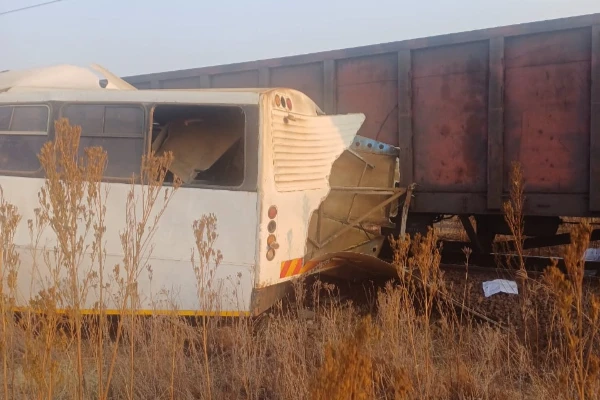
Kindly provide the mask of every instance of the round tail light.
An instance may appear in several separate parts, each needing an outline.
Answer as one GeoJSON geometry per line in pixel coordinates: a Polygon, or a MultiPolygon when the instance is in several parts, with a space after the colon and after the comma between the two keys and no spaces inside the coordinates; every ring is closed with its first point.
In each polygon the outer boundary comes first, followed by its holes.
{"type": "Polygon", "coordinates": [[[267,246],[272,249],[278,249],[279,247],[278,242],[277,244],[275,235],[271,234],[267,239],[267,246]]]}
{"type": "Polygon", "coordinates": [[[277,207],[275,206],[271,206],[268,210],[268,215],[269,219],[274,219],[277,215],[277,207]]]}

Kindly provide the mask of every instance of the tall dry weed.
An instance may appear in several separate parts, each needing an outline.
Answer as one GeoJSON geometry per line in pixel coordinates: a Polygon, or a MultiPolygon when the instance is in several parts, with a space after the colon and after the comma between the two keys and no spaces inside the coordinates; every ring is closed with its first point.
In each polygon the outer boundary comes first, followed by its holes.
{"type": "Polygon", "coordinates": [[[442,273],[440,269],[441,255],[441,248],[438,244],[437,235],[434,229],[429,229],[428,233],[424,236],[417,234],[412,238],[407,234],[404,239],[390,237],[390,243],[394,252],[394,263],[398,271],[400,296],[401,302],[407,305],[414,305],[416,313],[411,308],[403,310],[412,316],[406,319],[408,329],[406,333],[407,338],[412,342],[413,354],[413,359],[415,363],[422,361],[426,372],[416,376],[417,383],[425,397],[429,396],[432,383],[433,357],[431,319],[436,303],[443,288],[442,273]]]}
{"type": "Polygon", "coordinates": [[[119,306],[119,317],[116,330],[116,338],[114,343],[106,381],[107,389],[102,396],[107,397],[119,349],[119,344],[124,332],[126,319],[128,320],[127,335],[129,342],[129,397],[133,398],[136,361],[135,356],[139,317],[136,312],[140,305],[140,294],[138,290],[138,280],[141,274],[146,272],[152,281],[152,268],[149,260],[152,255],[154,246],[154,240],[160,220],[181,183],[177,176],[171,188],[163,188],[169,167],[173,160],[173,156],[170,152],[157,157],[153,152],[142,157],[140,176],[132,176],[130,183],[130,189],[126,201],[125,229],[119,233],[123,255],[122,263],[114,266],[114,278],[117,284],[117,302],[119,306]]]}
{"type": "Polygon", "coordinates": [[[11,310],[15,306],[16,288],[18,270],[20,259],[15,247],[14,238],[21,217],[16,206],[7,202],[4,197],[2,189],[0,187],[0,318],[2,319],[0,339],[0,352],[2,359],[2,365],[3,387],[4,398],[8,399],[10,394],[14,395],[14,374],[15,358],[12,350],[15,344],[15,332],[11,310]]]}
{"type": "Polygon", "coordinates": [[[372,336],[377,334],[371,321],[370,317],[366,317],[349,337],[339,343],[332,344],[326,347],[323,365],[317,372],[311,387],[311,399],[318,400],[365,400],[374,398],[373,375],[373,365],[371,357],[366,350],[365,343],[371,340],[372,336]]]}
{"type": "Polygon", "coordinates": [[[82,267],[90,251],[88,237],[93,231],[95,219],[95,204],[100,195],[99,187],[107,160],[106,152],[99,147],[85,148],[85,158],[79,155],[79,148],[81,128],[76,126],[70,126],[67,120],[63,119],[55,122],[56,137],[54,142],[48,142],[41,149],[39,159],[46,177],[39,194],[39,200],[42,218],[47,221],[57,240],[51,256],[50,264],[54,266],[51,272],[55,280],[51,284],[59,307],[67,311],[69,328],[76,338],[78,383],[77,388],[77,398],[83,399],[85,392],[82,331],[83,317],[81,310],[85,308],[89,292],[98,277],[98,272],[93,269],[90,262],[88,268],[82,267]]]}
{"type": "Polygon", "coordinates": [[[217,217],[213,214],[203,216],[199,219],[194,221],[192,227],[196,245],[196,249],[192,252],[191,261],[196,279],[198,300],[200,308],[204,312],[201,316],[202,328],[202,345],[205,368],[206,389],[208,393],[208,398],[212,400],[212,388],[209,357],[208,352],[208,334],[207,315],[216,314],[219,310],[219,296],[223,294],[223,289],[216,281],[216,272],[222,260],[222,255],[219,249],[215,249],[214,246],[218,236],[217,231],[217,217]]]}
{"type": "MultiPolygon", "coordinates": [[[[140,174],[133,177],[125,206],[125,230],[109,232],[105,220],[108,186],[101,183],[107,155],[101,148],[79,150],[79,129],[59,120],[56,140],[47,145],[39,156],[48,175],[40,192],[40,205],[28,225],[32,249],[43,249],[41,232],[49,228],[57,237],[56,248],[43,252],[32,251],[34,269],[48,271],[49,281],[18,320],[11,311],[16,299],[15,286],[20,260],[14,245],[14,233],[20,219],[19,211],[0,196],[0,258],[2,390],[3,398],[197,399],[228,398],[262,399],[349,398],[413,399],[428,398],[525,398],[540,399],[559,394],[567,397],[594,398],[598,390],[598,299],[584,292],[581,257],[590,230],[584,226],[572,235],[576,244],[564,259],[571,266],[567,275],[550,268],[544,280],[554,296],[562,341],[559,355],[548,356],[549,363],[538,363],[526,342],[509,330],[456,315],[454,308],[444,306],[448,296],[467,296],[447,290],[440,266],[440,250],[434,230],[423,236],[392,241],[398,278],[377,292],[376,313],[363,319],[358,305],[342,301],[334,284],[317,281],[312,286],[312,298],[304,280],[297,281],[293,292],[297,307],[290,312],[275,308],[259,327],[251,317],[229,320],[202,315],[187,322],[177,315],[177,301],[169,295],[155,308],[169,312],[144,318],[136,314],[140,307],[139,276],[153,273],[150,263],[157,226],[180,182],[167,190],[163,182],[172,156],[145,156],[140,174]],[[109,235],[119,235],[124,256],[118,266],[106,265],[106,242],[109,235]],[[97,314],[89,324],[83,312],[92,289],[98,295],[97,314]],[[117,299],[117,318],[110,318],[106,312],[108,298],[117,299]],[[313,312],[305,311],[309,296],[313,312]]],[[[196,277],[198,302],[206,312],[218,311],[226,292],[220,272],[222,255],[217,248],[217,218],[210,213],[190,222],[195,243],[190,263],[196,277]]],[[[519,203],[512,201],[508,220],[521,221],[519,203]]]]}
{"type": "Polygon", "coordinates": [[[524,243],[524,208],[526,199],[524,193],[525,189],[525,185],[522,168],[519,162],[514,161],[511,165],[511,171],[509,175],[509,200],[503,203],[502,207],[504,218],[514,239],[515,247],[515,251],[518,257],[518,264],[517,268],[521,271],[525,271],[523,243],[524,243]]]}
{"type": "MultiPolygon", "coordinates": [[[[64,119],[55,122],[55,140],[44,144],[38,158],[46,176],[39,194],[39,207],[34,211],[35,219],[27,221],[31,242],[34,274],[45,275],[49,278],[41,282],[45,288],[30,301],[30,312],[26,313],[24,321],[26,343],[23,371],[26,379],[35,382],[31,392],[52,398],[57,395],[55,389],[69,381],[70,362],[66,370],[60,366],[65,362],[55,357],[58,350],[75,361],[76,382],[70,383],[78,398],[88,397],[92,392],[103,398],[108,397],[124,331],[124,318],[129,317],[127,336],[130,340],[130,383],[129,388],[133,387],[135,358],[135,311],[137,307],[137,279],[143,271],[151,272],[148,261],[152,251],[153,239],[159,220],[178,186],[178,179],[171,189],[163,190],[164,177],[173,156],[168,154],[158,158],[151,154],[142,159],[141,173],[131,178],[131,189],[126,200],[125,230],[120,233],[124,256],[122,265],[115,266],[113,272],[118,291],[116,300],[120,305],[115,341],[109,344],[111,357],[107,363],[108,318],[105,312],[108,283],[105,278],[107,272],[105,243],[107,231],[105,219],[109,185],[102,185],[107,159],[107,153],[99,147],[80,149],[81,129],[64,119]],[[92,333],[93,339],[84,341],[84,309],[89,308],[89,294],[93,289],[100,297],[94,307],[98,313],[95,326],[88,326],[86,333],[92,333]],[[41,248],[40,238],[47,227],[57,240],[52,249],[42,251],[42,261],[37,256],[41,248]],[[95,359],[96,381],[85,371],[90,369],[84,363],[90,351],[95,359]],[[74,347],[74,358],[69,356],[74,347]]],[[[129,397],[134,394],[130,388],[129,397]]]]}
{"type": "Polygon", "coordinates": [[[571,243],[567,248],[564,255],[566,273],[562,272],[555,263],[544,272],[544,281],[549,287],[554,299],[554,311],[559,319],[558,328],[561,334],[561,348],[566,367],[559,380],[572,389],[579,399],[588,399],[597,398],[600,387],[600,344],[598,340],[598,332],[600,328],[600,298],[594,293],[586,293],[584,282],[584,252],[589,247],[591,231],[591,225],[585,221],[571,229],[571,243]]]}
{"type": "Polygon", "coordinates": [[[519,290],[519,299],[521,323],[521,334],[525,343],[533,348],[538,347],[535,338],[540,335],[536,334],[537,326],[535,326],[537,315],[534,315],[534,307],[530,297],[535,295],[535,293],[530,293],[530,282],[525,265],[525,253],[524,248],[525,234],[524,225],[525,217],[524,217],[526,197],[525,196],[525,184],[522,167],[519,162],[514,161],[511,165],[511,171],[509,177],[509,200],[503,203],[504,218],[513,237],[514,248],[517,258],[516,274],[515,275],[519,290]]]}

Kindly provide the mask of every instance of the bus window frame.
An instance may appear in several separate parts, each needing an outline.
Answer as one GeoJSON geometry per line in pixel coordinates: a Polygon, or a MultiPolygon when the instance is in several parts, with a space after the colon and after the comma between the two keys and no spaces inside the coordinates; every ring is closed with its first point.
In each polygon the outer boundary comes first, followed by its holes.
{"type": "MultiPolygon", "coordinates": [[[[85,105],[87,106],[94,105],[106,107],[129,107],[141,109],[143,114],[142,123],[142,131],[140,135],[126,134],[120,134],[106,135],[103,131],[101,135],[85,135],[82,131],[81,137],[89,138],[110,139],[139,139],[143,140],[142,147],[142,156],[147,154],[146,150],[149,142],[148,135],[151,134],[146,103],[142,102],[104,101],[66,101],[61,103],[58,109],[58,118],[66,118],[64,115],[64,109],[69,106],[76,105],[85,105]]],[[[141,170],[142,158],[139,161],[140,170],[137,174],[132,173],[130,177],[116,177],[103,175],[102,182],[111,183],[131,183],[133,178],[134,183],[139,184],[141,170]]],[[[103,129],[105,124],[105,117],[103,117],[103,129]]],[[[103,151],[107,151],[104,147],[103,151]]]]}
{"type": "MultiPolygon", "coordinates": [[[[149,127],[147,137],[147,153],[151,151],[151,141],[152,133],[151,129],[153,122],[155,109],[159,106],[206,107],[238,108],[242,110],[244,119],[244,131],[243,136],[244,156],[243,179],[240,185],[234,186],[230,186],[214,184],[196,183],[182,184],[181,188],[212,190],[233,191],[258,192],[259,163],[261,158],[259,154],[259,138],[261,133],[260,120],[260,113],[262,112],[260,104],[226,104],[218,103],[166,102],[162,103],[154,102],[148,105],[149,109],[149,118],[148,123],[149,127]]],[[[175,184],[171,182],[164,182],[164,187],[171,187],[175,184]]]]}
{"type": "MultiPolygon", "coordinates": [[[[44,106],[48,111],[45,132],[41,131],[9,131],[0,130],[0,135],[23,136],[45,136],[48,142],[54,135],[49,122],[54,114],[54,109],[51,103],[42,101],[40,102],[29,102],[25,103],[5,102],[0,103],[0,107],[12,107],[13,109],[19,107],[37,107],[44,106]]],[[[38,169],[34,171],[16,170],[6,170],[0,169],[0,176],[23,177],[28,177],[32,178],[43,177],[44,173],[42,165],[40,164],[38,169]]],[[[11,123],[12,121],[12,115],[11,117],[11,123]]]]}

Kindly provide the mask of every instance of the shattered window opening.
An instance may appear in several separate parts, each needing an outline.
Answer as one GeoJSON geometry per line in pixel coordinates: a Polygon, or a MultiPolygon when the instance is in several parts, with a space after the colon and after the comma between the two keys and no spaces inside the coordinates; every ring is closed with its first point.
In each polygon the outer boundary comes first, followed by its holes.
{"type": "Polygon", "coordinates": [[[38,154],[47,139],[49,120],[49,107],[45,105],[0,105],[0,146],[2,150],[0,154],[0,170],[10,172],[17,172],[30,173],[39,171],[41,167],[38,158],[38,154]]]}
{"type": "Polygon", "coordinates": [[[221,106],[157,105],[153,114],[153,122],[152,149],[158,155],[171,151],[175,157],[166,180],[172,182],[174,175],[178,176],[186,185],[210,185],[232,187],[239,187],[244,182],[245,130],[246,120],[244,112],[240,107],[221,106]]]}

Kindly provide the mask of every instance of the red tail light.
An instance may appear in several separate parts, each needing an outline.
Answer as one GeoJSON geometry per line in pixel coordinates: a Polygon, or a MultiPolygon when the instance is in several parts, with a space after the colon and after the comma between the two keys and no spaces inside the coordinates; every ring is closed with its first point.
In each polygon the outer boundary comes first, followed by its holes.
{"type": "Polygon", "coordinates": [[[269,219],[274,219],[277,215],[277,207],[273,205],[268,210],[268,215],[269,219]]]}

